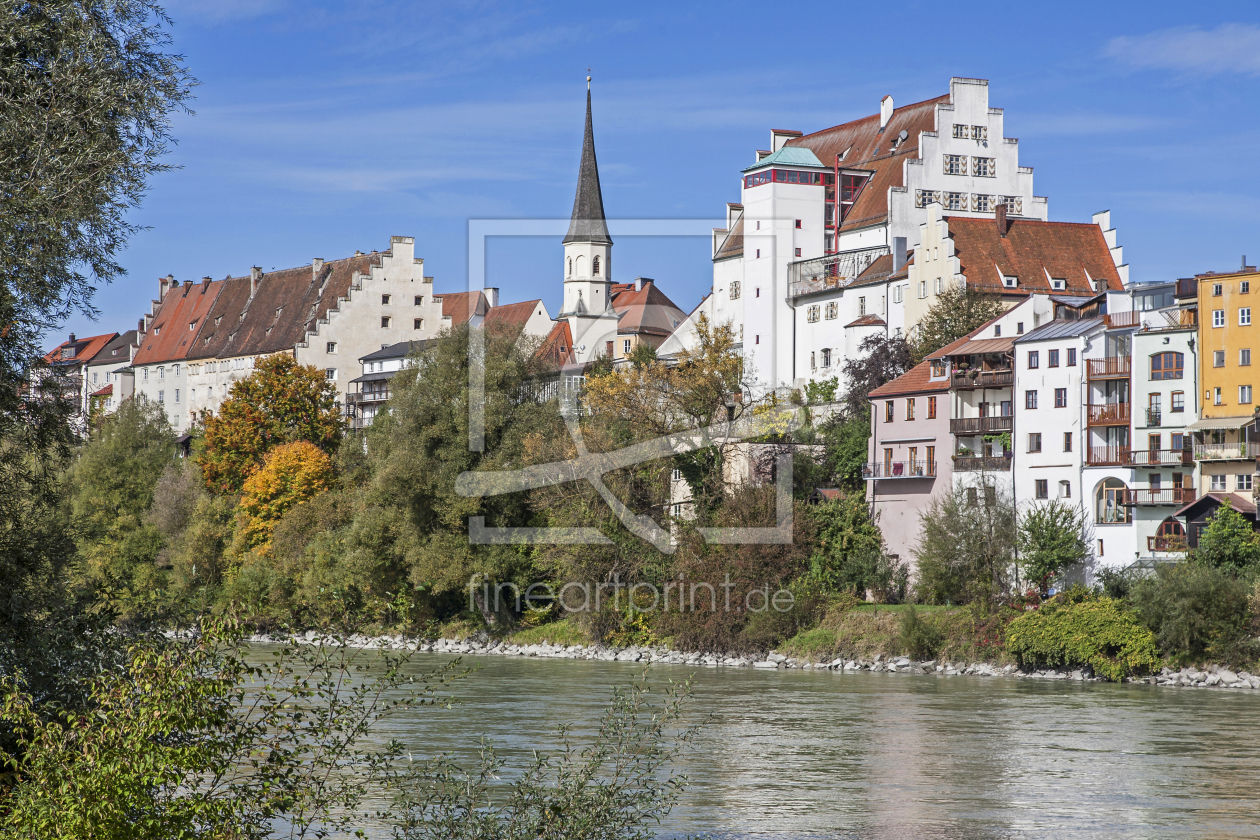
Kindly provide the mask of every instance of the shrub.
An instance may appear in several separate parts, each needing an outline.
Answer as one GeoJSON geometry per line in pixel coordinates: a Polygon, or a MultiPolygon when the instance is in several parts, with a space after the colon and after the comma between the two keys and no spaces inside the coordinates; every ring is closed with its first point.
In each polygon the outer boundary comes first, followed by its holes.
{"type": "Polygon", "coordinates": [[[1007,648],[1023,664],[1070,665],[1090,666],[1098,674],[1110,680],[1119,680],[1128,674],[1142,673],[1159,667],[1154,635],[1140,624],[1137,615],[1116,600],[1102,597],[1065,605],[1057,599],[1040,609],[1015,618],[1007,627],[1007,648]]]}
{"type": "Polygon", "coordinates": [[[809,515],[818,526],[818,547],[811,558],[809,576],[826,591],[851,593],[863,597],[869,588],[887,600],[890,595],[894,598],[905,588],[904,571],[882,553],[882,535],[870,515],[864,496],[852,493],[844,497],[819,504],[808,509],[809,515]]]}
{"type": "Polygon", "coordinates": [[[264,467],[245,481],[239,510],[244,514],[243,534],[252,546],[269,546],[275,524],[289,509],[318,495],[330,487],[333,476],[332,462],[328,455],[311,443],[300,441],[275,448],[267,457],[264,467]]]}
{"type": "Polygon", "coordinates": [[[1260,535],[1254,531],[1250,522],[1232,508],[1227,501],[1215,514],[1200,536],[1197,547],[1190,558],[1206,565],[1252,576],[1260,571],[1260,535]]]}
{"type": "Polygon", "coordinates": [[[1064,572],[1085,562],[1091,554],[1089,547],[1088,517],[1083,506],[1074,508],[1056,499],[1031,506],[1018,517],[1018,533],[1019,565],[1031,585],[1035,582],[1044,598],[1053,583],[1061,578],[1064,572]]]}
{"type": "Polygon", "coordinates": [[[956,487],[932,499],[922,517],[922,531],[917,549],[918,577],[915,588],[916,599],[928,603],[980,603],[989,606],[1010,590],[1009,570],[1014,556],[1017,518],[1015,506],[1008,486],[988,476],[981,476],[974,485],[956,487]]]}
{"type": "Polygon", "coordinates": [[[1221,569],[1193,561],[1159,565],[1153,575],[1137,582],[1132,588],[1132,600],[1144,624],[1154,633],[1163,652],[1178,661],[1206,658],[1224,662],[1237,662],[1246,658],[1249,646],[1248,640],[1251,590],[1247,584],[1221,569]]]}
{"type": "Polygon", "coordinates": [[[933,625],[923,621],[914,608],[910,607],[901,614],[899,642],[906,655],[921,660],[934,658],[944,640],[943,634],[933,625]]]}

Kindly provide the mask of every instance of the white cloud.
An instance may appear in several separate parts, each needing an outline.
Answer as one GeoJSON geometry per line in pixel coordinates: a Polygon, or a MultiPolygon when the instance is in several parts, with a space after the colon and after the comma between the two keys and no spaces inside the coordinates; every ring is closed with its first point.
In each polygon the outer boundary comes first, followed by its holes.
{"type": "Polygon", "coordinates": [[[1260,75],[1260,25],[1228,23],[1209,30],[1192,27],[1183,27],[1161,30],[1138,36],[1125,36],[1114,38],[1107,44],[1104,54],[1134,68],[1176,70],[1194,74],[1242,73],[1248,75],[1260,75]]]}

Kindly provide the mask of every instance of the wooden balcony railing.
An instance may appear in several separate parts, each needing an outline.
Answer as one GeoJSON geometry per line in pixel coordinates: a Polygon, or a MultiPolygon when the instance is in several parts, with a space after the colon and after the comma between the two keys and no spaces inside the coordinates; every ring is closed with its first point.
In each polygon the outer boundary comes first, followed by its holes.
{"type": "Polygon", "coordinates": [[[1105,320],[1106,326],[1110,328],[1129,327],[1139,326],[1140,322],[1140,317],[1141,313],[1138,311],[1125,311],[1127,312],[1110,313],[1105,316],[1105,320]]]}
{"type": "Polygon", "coordinates": [[[955,371],[952,376],[952,388],[959,389],[990,388],[1012,386],[1014,382],[1014,372],[1010,370],[998,370],[994,371],[973,369],[975,370],[955,371]]]}
{"type": "Polygon", "coordinates": [[[1204,444],[1194,443],[1194,459],[1199,461],[1208,460],[1249,460],[1260,456],[1260,443],[1251,443],[1242,442],[1238,443],[1204,444]]]}
{"type": "Polygon", "coordinates": [[[959,472],[986,471],[1011,471],[1011,459],[1004,457],[988,457],[954,456],[954,471],[959,472]]]}
{"type": "Polygon", "coordinates": [[[1131,452],[1124,465],[1129,466],[1193,466],[1193,456],[1189,450],[1181,449],[1141,450],[1131,452]]]}
{"type": "Polygon", "coordinates": [[[1182,278],[1177,280],[1174,294],[1176,298],[1195,297],[1197,298],[1198,282],[1197,278],[1182,278]]]}
{"type": "Polygon", "coordinates": [[[1131,374],[1132,361],[1130,357],[1111,357],[1100,359],[1087,359],[1087,375],[1089,380],[1105,379],[1128,378],[1131,374]]]}
{"type": "Polygon", "coordinates": [[[1182,506],[1194,501],[1197,497],[1193,488],[1188,486],[1180,487],[1142,488],[1126,490],[1124,504],[1128,505],[1147,506],[1159,505],[1164,506],[1182,506]]]}
{"type": "Polygon", "coordinates": [[[1087,454],[1087,463],[1091,466],[1124,466],[1130,457],[1130,447],[1112,446],[1114,447],[1089,447],[1087,454]]]}
{"type": "Polygon", "coordinates": [[[936,461],[900,461],[869,463],[863,465],[862,474],[864,479],[873,480],[934,477],[936,473],[936,461]]]}
{"type": "Polygon", "coordinates": [[[997,416],[950,419],[950,433],[957,435],[970,435],[1009,432],[1013,431],[1013,416],[997,416]]]}
{"type": "Polygon", "coordinates": [[[1147,536],[1148,547],[1148,551],[1155,552],[1185,552],[1187,549],[1187,542],[1185,536],[1147,536]]]}
{"type": "Polygon", "coordinates": [[[1131,414],[1131,405],[1127,403],[1113,403],[1100,405],[1088,404],[1088,424],[1093,425],[1128,425],[1131,414]]]}

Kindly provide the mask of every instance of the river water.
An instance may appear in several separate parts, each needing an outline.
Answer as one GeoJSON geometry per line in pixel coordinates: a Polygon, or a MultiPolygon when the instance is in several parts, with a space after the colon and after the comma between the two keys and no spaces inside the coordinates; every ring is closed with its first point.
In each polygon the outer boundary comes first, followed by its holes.
{"type": "MultiPolygon", "coordinates": [[[[662,827],[663,838],[698,833],[731,838],[822,838],[982,840],[986,838],[1200,838],[1260,837],[1260,692],[1164,688],[1142,685],[1087,684],[1003,678],[701,668],[659,665],[649,675],[656,684],[694,674],[693,719],[709,716],[694,752],[680,766],[690,779],[684,798],[662,827]]],[[[398,738],[419,755],[448,750],[471,760],[483,733],[519,767],[533,749],[553,749],[557,724],[591,725],[599,718],[614,684],[627,684],[640,673],[639,666],[624,663],[466,656],[462,662],[479,670],[452,687],[459,704],[448,710],[424,708],[393,719],[380,736],[398,738]]],[[[412,667],[425,670],[450,658],[419,654],[412,667]]]]}

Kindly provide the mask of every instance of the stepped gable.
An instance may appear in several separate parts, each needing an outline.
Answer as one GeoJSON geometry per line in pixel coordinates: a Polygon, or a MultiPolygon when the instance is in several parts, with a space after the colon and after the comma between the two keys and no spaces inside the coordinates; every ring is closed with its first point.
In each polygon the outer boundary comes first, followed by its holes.
{"type": "Polygon", "coordinates": [[[797,146],[810,149],[826,167],[835,167],[837,155],[842,155],[840,170],[861,170],[870,173],[870,177],[840,226],[841,231],[856,229],[880,223],[888,217],[888,188],[904,186],[903,163],[908,159],[917,158],[921,132],[936,132],[935,111],[937,105],[950,103],[950,94],[945,94],[934,99],[895,108],[887,126],[881,132],[879,113],[873,115],[786,141],[785,146],[797,146]],[[906,141],[893,150],[893,142],[904,129],[908,134],[906,141]]]}
{"type": "Polygon", "coordinates": [[[148,365],[179,361],[192,357],[198,346],[197,337],[223,286],[224,281],[204,281],[195,284],[190,281],[168,290],[150,319],[147,331],[139,336],[139,345],[133,363],[139,365],[148,365]]]}
{"type": "Polygon", "coordinates": [[[218,282],[223,285],[218,297],[199,330],[195,356],[191,350],[188,358],[204,358],[265,355],[290,349],[306,340],[307,334],[351,293],[351,287],[356,274],[369,274],[373,265],[379,265],[384,252],[373,252],[339,260],[326,261],[317,273],[310,264],[261,274],[255,290],[252,276],[233,277],[218,282]]]}
{"type": "Polygon", "coordinates": [[[656,286],[654,281],[645,279],[637,292],[632,284],[614,286],[612,306],[618,317],[618,332],[624,334],[632,333],[668,336],[686,319],[686,315],[656,286]]]}
{"type": "Polygon", "coordinates": [[[471,292],[445,293],[437,296],[442,297],[442,318],[450,318],[452,327],[468,322],[475,316],[487,316],[491,309],[483,292],[479,290],[471,292]]]}
{"type": "Polygon", "coordinates": [[[1006,234],[1002,233],[1001,219],[947,216],[949,235],[954,244],[954,252],[969,288],[1009,296],[1035,293],[1095,295],[1097,291],[1090,281],[1106,280],[1108,290],[1123,291],[1123,285],[1103,233],[1097,224],[1055,222],[1021,219],[1006,219],[1006,234]],[[1018,277],[1018,288],[1010,289],[1002,285],[1003,275],[1018,277]],[[1050,278],[1067,280],[1067,290],[1053,290],[1050,284],[1050,278]]]}

